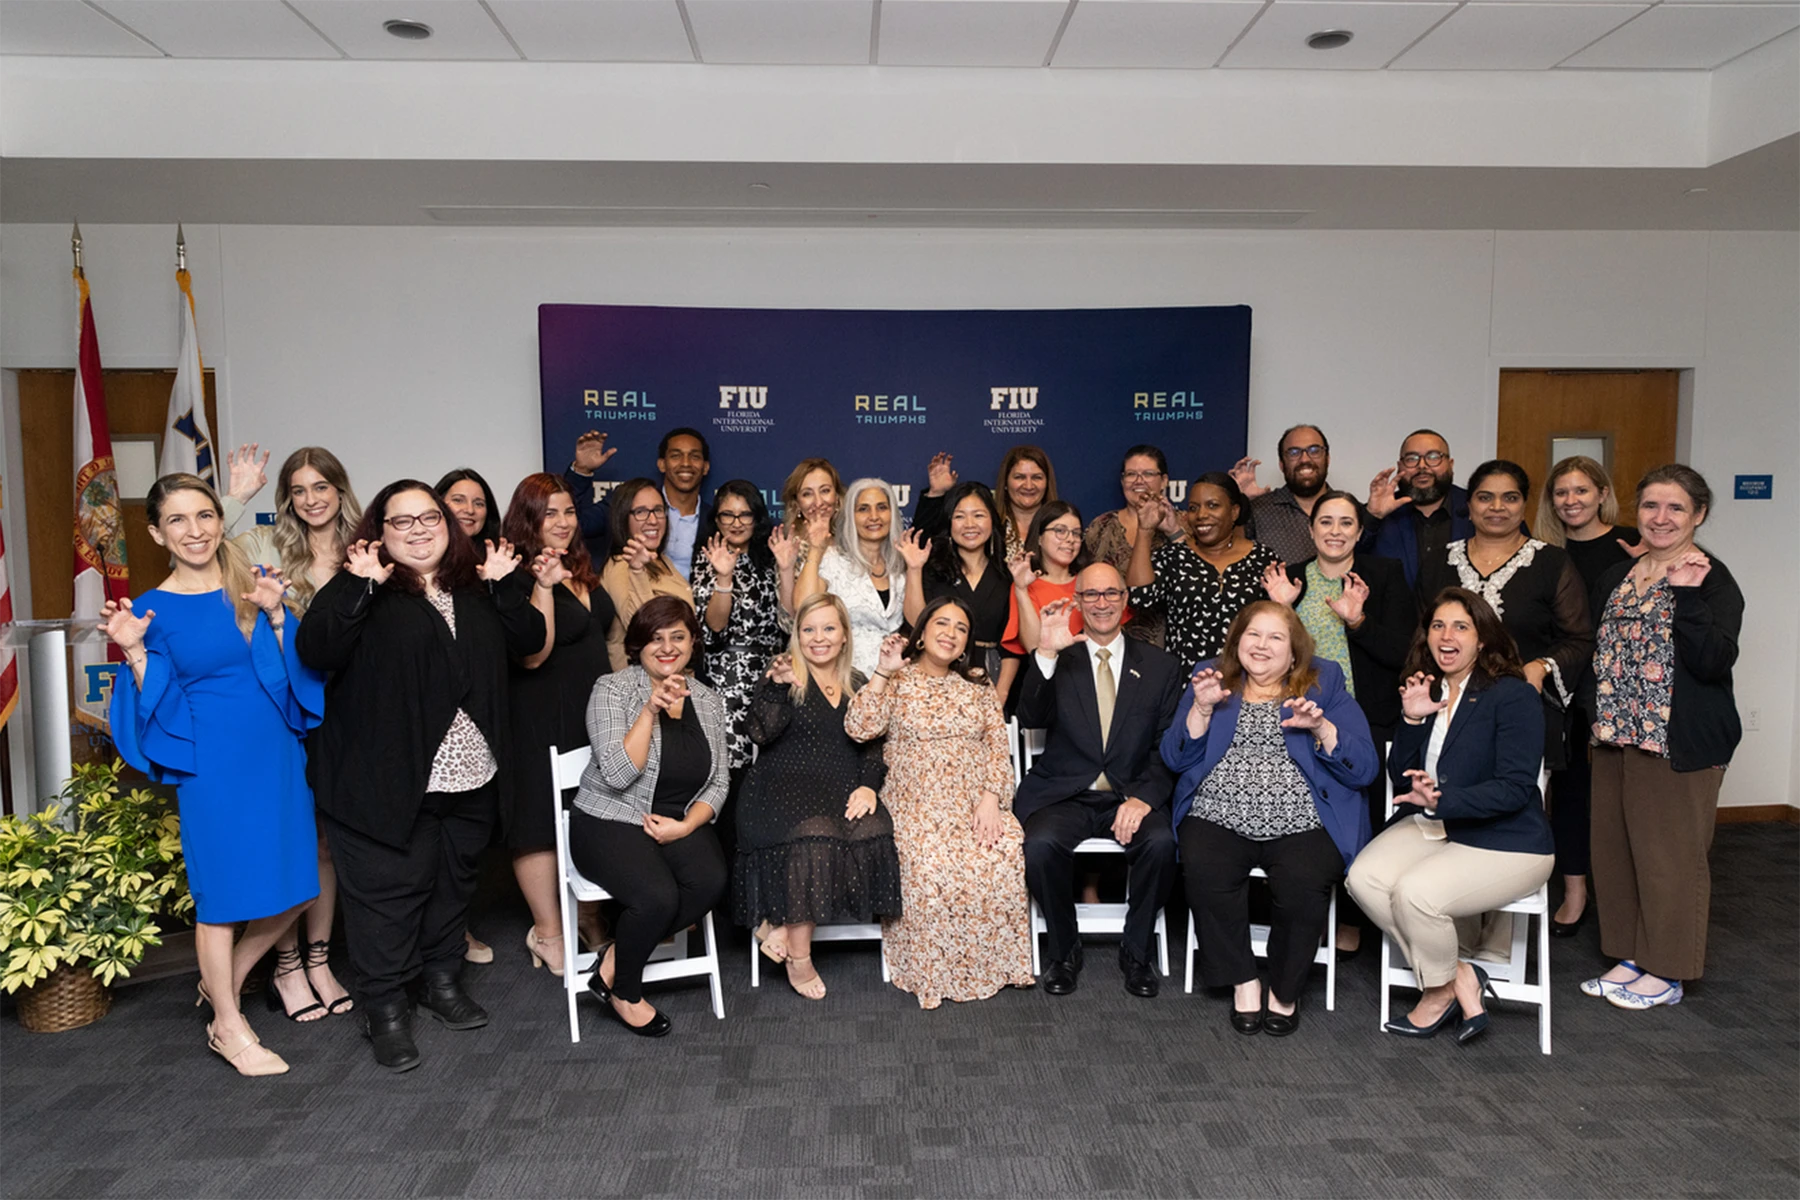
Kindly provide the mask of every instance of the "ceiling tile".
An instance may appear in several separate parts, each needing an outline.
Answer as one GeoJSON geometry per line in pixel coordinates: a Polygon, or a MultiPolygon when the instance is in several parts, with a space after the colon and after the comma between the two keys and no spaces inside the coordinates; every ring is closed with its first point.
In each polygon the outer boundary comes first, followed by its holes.
{"type": "Polygon", "coordinates": [[[292,6],[326,37],[353,59],[390,60],[455,60],[518,59],[515,50],[478,0],[290,0],[292,6]],[[387,34],[383,23],[397,18],[420,22],[431,28],[434,36],[422,41],[409,41],[387,34]]]}
{"type": "Polygon", "coordinates": [[[0,0],[0,55],[59,55],[105,57],[162,57],[161,52],[93,8],[66,0],[0,0]]]}
{"type": "Polygon", "coordinates": [[[99,7],[176,58],[300,59],[340,57],[338,51],[279,0],[235,0],[227,5],[210,0],[101,0],[99,7]]]}
{"type": "Polygon", "coordinates": [[[1800,25],[1800,5],[1692,4],[1664,4],[1656,7],[1560,65],[1574,68],[1710,69],[1800,25]]]}
{"type": "Polygon", "coordinates": [[[1276,0],[1224,59],[1222,66],[1233,68],[1380,69],[1456,7],[1455,3],[1404,3],[1330,2],[1326,0],[1276,0]],[[1352,42],[1333,50],[1313,50],[1304,43],[1309,34],[1327,30],[1345,30],[1354,34],[1352,42]]]}
{"type": "Polygon", "coordinates": [[[1059,67],[1152,68],[1195,68],[1212,66],[1261,9],[1264,0],[1080,0],[1060,41],[1051,65],[1059,67]]]}
{"type": "Polygon", "coordinates": [[[879,61],[882,65],[923,66],[994,66],[1035,67],[1043,64],[1069,5],[1063,0],[883,0],[880,16],[879,61]]]}
{"type": "Polygon", "coordinates": [[[873,0],[689,0],[686,6],[702,59],[707,63],[821,65],[868,65],[873,15],[873,0]]]}
{"type": "Polygon", "coordinates": [[[1453,70],[1538,70],[1549,69],[1646,9],[1648,4],[1539,3],[1476,2],[1464,6],[1391,65],[1396,69],[1453,70]]]}
{"type": "Polygon", "coordinates": [[[692,62],[693,54],[675,0],[489,0],[489,8],[528,59],[537,61],[692,62]]]}

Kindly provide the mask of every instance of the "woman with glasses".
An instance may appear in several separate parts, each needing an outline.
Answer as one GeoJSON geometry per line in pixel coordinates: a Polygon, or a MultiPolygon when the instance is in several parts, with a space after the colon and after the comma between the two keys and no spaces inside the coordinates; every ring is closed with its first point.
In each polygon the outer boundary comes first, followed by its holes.
{"type": "Polygon", "coordinates": [[[694,595],[688,582],[663,551],[668,532],[667,508],[660,485],[654,480],[639,476],[618,486],[611,495],[611,543],[615,551],[601,572],[601,585],[612,600],[615,616],[608,638],[609,658],[613,672],[623,670],[630,662],[623,642],[632,617],[648,600],[659,595],[675,596],[692,605],[694,595]]]}
{"type": "Polygon", "coordinates": [[[906,565],[900,551],[900,505],[893,485],[875,477],[856,480],[846,492],[850,504],[849,519],[839,522],[837,536],[816,555],[809,555],[796,586],[796,606],[804,605],[812,596],[828,592],[840,598],[848,615],[853,667],[866,677],[872,675],[882,639],[902,626],[906,591],[906,565]]]}
{"type": "MultiPolygon", "coordinates": [[[[1158,528],[1156,511],[1146,508],[1162,496],[1167,482],[1167,462],[1160,448],[1145,444],[1128,449],[1119,474],[1125,504],[1120,509],[1101,514],[1087,528],[1084,542],[1093,561],[1110,563],[1124,577],[1129,569],[1132,553],[1142,531],[1147,531],[1153,551],[1168,540],[1158,528]],[[1139,515],[1149,517],[1140,524],[1139,515]]],[[[1127,635],[1161,647],[1165,640],[1166,621],[1161,611],[1136,612],[1123,629],[1127,635]]]]}
{"type": "MultiPolygon", "coordinates": [[[[1010,621],[1002,644],[1009,651],[1020,656],[1037,650],[1042,612],[1049,603],[1074,597],[1077,574],[1092,561],[1082,538],[1082,519],[1079,510],[1067,501],[1053,500],[1043,505],[1033,520],[1021,556],[1011,561],[1014,590],[1014,618],[1010,621]]],[[[1080,633],[1082,626],[1079,612],[1071,609],[1071,633],[1080,633]]]]}
{"type": "MultiPolygon", "coordinates": [[[[393,1071],[409,1070],[421,1061],[411,1033],[412,1001],[453,1030],[484,1026],[488,1016],[459,983],[468,905],[498,811],[514,783],[508,704],[508,662],[543,651],[546,623],[521,590],[493,588],[520,564],[504,540],[481,563],[437,492],[417,480],[401,480],[383,489],[371,502],[347,551],[345,568],[320,590],[296,638],[300,658],[315,670],[331,672],[322,724],[314,740],[308,769],[338,871],[351,962],[356,969],[358,1007],[365,1015],[377,1063],[393,1071]]],[[[530,565],[541,580],[554,570],[557,557],[545,553],[530,565]]]]}

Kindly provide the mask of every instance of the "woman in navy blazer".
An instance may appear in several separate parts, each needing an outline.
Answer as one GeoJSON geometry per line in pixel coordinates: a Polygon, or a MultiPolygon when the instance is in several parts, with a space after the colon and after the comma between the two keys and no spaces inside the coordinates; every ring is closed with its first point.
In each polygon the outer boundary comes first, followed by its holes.
{"type": "Polygon", "coordinates": [[[1281,1036],[1297,1029],[1296,1003],[1327,921],[1331,892],[1347,864],[1369,839],[1370,823],[1361,790],[1375,778],[1379,765],[1366,720],[1335,663],[1313,658],[1313,641],[1293,610],[1270,600],[1247,605],[1234,620],[1219,658],[1198,664],[1160,747],[1165,763],[1178,774],[1173,810],[1200,950],[1202,978],[1208,987],[1235,989],[1231,1026],[1241,1033],[1281,1036]],[[1256,866],[1266,871],[1274,898],[1266,1014],[1250,939],[1247,879],[1256,866]]]}
{"type": "Polygon", "coordinates": [[[1402,718],[1388,762],[1396,798],[1396,815],[1352,865],[1346,885],[1368,916],[1398,943],[1417,975],[1424,995],[1409,1015],[1386,1024],[1388,1033],[1429,1038],[1448,1023],[1459,1022],[1458,1041],[1468,1042],[1487,1028],[1482,996],[1488,982],[1482,968],[1460,961],[1457,918],[1473,918],[1534,891],[1547,880],[1554,863],[1553,840],[1538,784],[1544,741],[1541,699],[1524,677],[1515,644],[1489,605],[1473,592],[1452,586],[1436,595],[1415,638],[1401,692],[1402,718]]]}

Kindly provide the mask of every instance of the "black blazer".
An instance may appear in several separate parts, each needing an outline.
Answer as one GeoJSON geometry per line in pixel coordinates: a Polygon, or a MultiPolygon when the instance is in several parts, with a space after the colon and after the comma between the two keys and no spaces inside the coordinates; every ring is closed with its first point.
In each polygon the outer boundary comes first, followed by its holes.
{"type": "MultiPolygon", "coordinates": [[[[1359,553],[1353,557],[1350,569],[1368,584],[1370,592],[1364,607],[1364,622],[1358,629],[1346,629],[1355,697],[1377,738],[1387,738],[1401,721],[1398,678],[1420,620],[1415,594],[1408,585],[1402,565],[1394,559],[1359,553]]],[[[1301,600],[1305,597],[1306,568],[1313,558],[1287,566],[1288,577],[1302,587],[1301,600]]]]}
{"type": "Polygon", "coordinates": [[[309,743],[308,776],[320,811],[386,845],[405,848],[423,802],[434,758],[458,708],[468,711],[500,766],[496,781],[504,802],[513,782],[507,705],[509,657],[523,657],[543,648],[545,623],[524,589],[502,589],[495,595],[484,582],[454,592],[455,637],[428,600],[341,571],[319,590],[297,634],[296,650],[308,667],[333,673],[327,688],[324,720],[309,743]]]}
{"type": "MultiPolygon", "coordinates": [[[[1441,793],[1436,811],[1451,842],[1489,850],[1549,855],[1555,849],[1538,782],[1543,753],[1544,727],[1540,694],[1522,679],[1507,677],[1469,688],[1459,705],[1438,759],[1436,779],[1441,793]]],[[[1402,772],[1423,768],[1428,742],[1440,712],[1418,726],[1400,722],[1387,764],[1396,796],[1411,793],[1411,783],[1402,772]]],[[[1397,805],[1394,820],[1408,819],[1420,811],[1415,805],[1397,805]]]]}
{"type": "Polygon", "coordinates": [[[1181,668],[1167,652],[1134,639],[1120,637],[1112,645],[1123,654],[1113,661],[1116,687],[1113,721],[1104,750],[1101,744],[1096,690],[1089,648],[1082,643],[1059,653],[1052,679],[1046,680],[1034,654],[1027,654],[1018,692],[1017,718],[1022,728],[1047,728],[1046,748],[1014,793],[1013,812],[1022,821],[1039,808],[1075,797],[1087,790],[1104,770],[1122,800],[1130,795],[1157,809],[1168,807],[1175,778],[1159,754],[1160,737],[1172,720],[1186,683],[1181,668]]]}

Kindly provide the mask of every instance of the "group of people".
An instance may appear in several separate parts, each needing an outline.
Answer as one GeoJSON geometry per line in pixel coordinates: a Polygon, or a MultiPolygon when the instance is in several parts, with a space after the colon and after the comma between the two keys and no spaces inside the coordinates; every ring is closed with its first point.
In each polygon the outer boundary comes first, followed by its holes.
{"type": "Polygon", "coordinates": [[[267,480],[257,446],[232,454],[228,497],[188,474],[158,480],[147,511],[174,570],[161,587],[102,615],[127,664],[113,691],[113,728],[124,758],[179,791],[211,1048],[248,1076],[288,1069],[246,1022],[237,999],[253,965],[274,950],[269,1006],[298,1022],[359,1010],[379,1064],[398,1071],[418,1065],[414,1009],[460,1030],[489,1020],[460,980],[463,961],[492,961],[468,919],[482,852],[501,839],[531,914],[526,950],[535,965],[564,970],[550,748],[592,750],[568,811],[573,863],[618,902],[580,920],[603,1009],[635,1035],[664,1036],[671,1022],[643,997],[643,969],[657,944],[725,901],[802,998],[828,993],[810,953],[817,925],[881,920],[892,982],[928,1008],[1034,985],[1030,902],[1044,914],[1047,993],[1073,992],[1083,969],[1075,846],[1109,836],[1124,849],[1128,916],[1117,954],[1126,991],[1155,997],[1154,923],[1179,877],[1195,919],[1204,982],[1232,992],[1231,1027],[1281,1036],[1296,1030],[1305,976],[1324,936],[1353,953],[1365,920],[1394,938],[1419,975],[1421,1002],[1388,1028],[1409,1036],[1484,1030],[1482,958],[1506,932],[1483,914],[1563,874],[1558,934],[1586,920],[1591,874],[1611,969],[1582,987],[1624,1008],[1676,1003],[1704,965],[1708,851],[1720,777],[1739,736],[1730,678],[1744,601],[1727,569],[1694,544],[1712,495],[1689,467],[1658,467],[1637,485],[1638,530],[1623,527],[1605,468],[1585,457],[1557,463],[1528,525],[1531,482],[1515,463],[1486,462],[1459,488],[1445,439],[1421,429],[1361,498],[1330,486],[1326,435],[1308,424],[1280,437],[1281,488],[1258,486],[1255,459],[1192,480],[1184,512],[1168,502],[1166,457],[1147,444],[1123,457],[1120,508],[1088,520],[1058,494],[1050,458],[1030,445],[1009,452],[994,488],[958,478],[951,454],[934,456],[910,529],[894,486],[809,457],[787,476],[777,522],[753,483],[736,478],[705,494],[711,449],[692,428],[664,435],[652,474],[598,492],[594,480],[617,451],[585,433],[565,473],[527,475],[504,508],[475,471],[391,483],[361,507],[336,456],[316,446],[294,451],[276,474],[277,520],[234,539],[229,530],[267,480]],[[1264,970],[1251,952],[1249,883],[1266,874],[1272,915],[1264,970]],[[1008,717],[1042,737],[1042,751],[1016,784],[1008,717]],[[354,992],[332,974],[329,938],[341,908],[354,992]],[[1359,908],[1336,932],[1324,927],[1340,883],[1359,908]]]}

